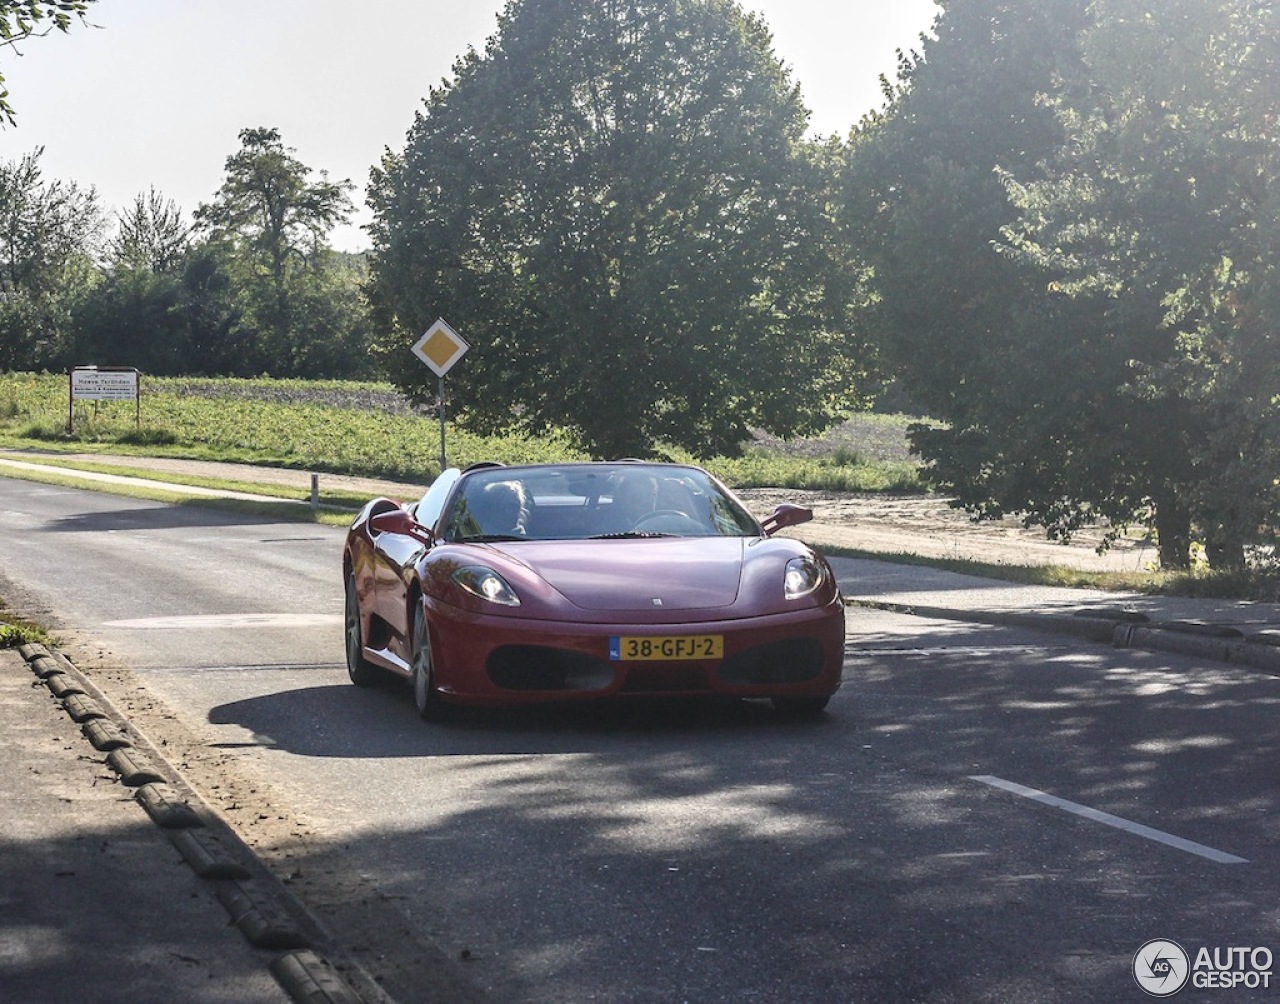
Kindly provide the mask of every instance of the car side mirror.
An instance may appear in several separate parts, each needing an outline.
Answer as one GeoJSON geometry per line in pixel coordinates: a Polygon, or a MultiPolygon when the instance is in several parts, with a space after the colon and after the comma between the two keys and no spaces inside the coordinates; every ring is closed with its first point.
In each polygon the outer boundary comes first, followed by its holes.
{"type": "Polygon", "coordinates": [[[417,522],[415,518],[404,508],[395,508],[376,514],[369,521],[370,530],[375,534],[390,533],[412,537],[428,544],[432,543],[433,537],[431,531],[417,522]]]}
{"type": "Polygon", "coordinates": [[[773,513],[762,521],[762,526],[766,535],[771,535],[784,528],[813,520],[813,510],[805,507],[785,503],[777,506],[773,513]]]}

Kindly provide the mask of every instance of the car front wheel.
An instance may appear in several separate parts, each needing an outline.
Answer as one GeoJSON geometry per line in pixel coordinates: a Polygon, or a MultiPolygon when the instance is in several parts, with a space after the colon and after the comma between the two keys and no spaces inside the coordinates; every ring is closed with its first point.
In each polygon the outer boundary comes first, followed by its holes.
{"type": "Polygon", "coordinates": [[[364,687],[375,683],[378,675],[378,669],[363,657],[363,638],[355,578],[353,574],[347,578],[344,623],[347,671],[353,684],[364,687]]]}
{"type": "Polygon", "coordinates": [[[441,701],[435,687],[435,683],[429,637],[424,606],[419,601],[415,607],[413,626],[412,681],[415,705],[420,717],[425,720],[438,719],[441,715],[441,701]]]}

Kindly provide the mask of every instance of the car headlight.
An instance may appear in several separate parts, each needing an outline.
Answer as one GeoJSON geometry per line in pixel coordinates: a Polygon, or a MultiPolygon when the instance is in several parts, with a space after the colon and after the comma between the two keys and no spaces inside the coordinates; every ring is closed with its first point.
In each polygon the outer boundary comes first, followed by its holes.
{"type": "Polygon", "coordinates": [[[520,606],[520,600],[510,585],[494,570],[484,566],[465,566],[456,570],[452,575],[453,581],[465,590],[482,599],[504,606],[520,606]]]}
{"type": "Polygon", "coordinates": [[[800,556],[788,561],[784,575],[784,597],[789,600],[800,598],[815,592],[823,582],[824,574],[822,567],[815,559],[809,556],[800,556]]]}

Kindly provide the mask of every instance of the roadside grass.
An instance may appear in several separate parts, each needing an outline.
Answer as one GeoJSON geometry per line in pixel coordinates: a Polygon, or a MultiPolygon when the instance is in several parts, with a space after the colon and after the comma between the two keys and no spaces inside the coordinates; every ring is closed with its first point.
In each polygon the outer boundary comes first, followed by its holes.
{"type": "MultiPolygon", "coordinates": [[[[190,458],[426,482],[438,471],[439,427],[427,417],[418,414],[389,386],[356,383],[258,380],[147,378],[142,381],[140,426],[132,402],[77,403],[69,435],[66,377],[59,374],[0,374],[0,441],[11,447],[61,452],[97,452],[122,456],[137,455],[190,458]]],[[[451,427],[447,439],[452,460],[465,464],[484,458],[504,461],[561,459],[571,452],[563,437],[554,436],[539,440],[476,436],[451,427]]]]}
{"type": "MultiPolygon", "coordinates": [[[[389,385],[330,381],[145,378],[142,382],[139,425],[133,402],[76,403],[70,435],[67,378],[61,374],[0,373],[0,444],[13,448],[212,460],[392,479],[426,485],[439,470],[439,428],[433,417],[418,411],[389,385]]],[[[848,447],[821,454],[813,449],[814,440],[801,441],[794,449],[753,446],[740,458],[698,457],[668,449],[671,459],[698,462],[735,487],[781,487],[851,491],[923,492],[926,488],[901,444],[908,416],[877,416],[866,423],[877,439],[899,437],[899,459],[875,459],[848,447]]],[[[450,424],[445,431],[450,462],[462,466],[482,460],[508,462],[548,462],[587,458],[560,432],[539,438],[475,435],[450,424]]]]}
{"type": "MultiPolygon", "coordinates": [[[[100,490],[177,504],[205,506],[258,517],[345,526],[366,497],[321,486],[317,510],[309,506],[310,494],[281,486],[183,475],[128,466],[128,456],[188,458],[389,479],[426,486],[438,471],[439,430],[433,419],[418,412],[389,385],[350,382],[145,378],[139,428],[132,401],[77,406],[73,436],[67,434],[67,380],[64,374],[0,374],[0,446],[42,452],[46,456],[24,455],[24,461],[219,490],[288,499],[281,501],[195,497],[154,487],[99,485],[100,490]],[[121,458],[121,463],[61,459],[56,455],[83,452],[121,458]]],[[[786,443],[763,437],[737,458],[701,458],[673,449],[668,459],[699,463],[736,488],[771,487],[848,492],[922,493],[928,488],[902,446],[910,416],[866,415],[846,423],[825,440],[812,439],[786,443]]],[[[1057,566],[1021,566],[827,547],[825,553],[928,566],[1017,583],[1280,602],[1280,572],[1267,566],[1242,572],[1092,572],[1057,566]]],[[[448,426],[447,438],[451,464],[465,465],[480,460],[539,463],[586,458],[558,434],[538,439],[479,436],[448,426]]],[[[77,487],[84,482],[52,472],[21,472],[21,478],[77,487]]]]}
{"type": "Polygon", "coordinates": [[[0,649],[16,648],[21,645],[37,643],[52,647],[53,639],[45,628],[6,610],[0,600],[0,649]]]}

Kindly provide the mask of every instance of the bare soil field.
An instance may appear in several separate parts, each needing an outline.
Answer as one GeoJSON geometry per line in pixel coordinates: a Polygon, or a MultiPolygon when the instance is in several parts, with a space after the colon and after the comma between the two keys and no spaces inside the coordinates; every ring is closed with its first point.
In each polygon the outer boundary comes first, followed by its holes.
{"type": "Polygon", "coordinates": [[[883,495],[771,489],[747,489],[738,493],[757,515],[765,515],[777,504],[785,501],[813,508],[815,521],[785,531],[817,546],[840,547],[884,554],[907,554],[1012,565],[1053,565],[1093,571],[1139,571],[1158,566],[1158,549],[1144,537],[1125,537],[1101,554],[1097,550],[1105,535],[1102,529],[1083,532],[1066,545],[1047,539],[1042,529],[1025,527],[1017,520],[975,522],[967,513],[950,505],[950,499],[935,495],[883,495]]]}
{"type": "MultiPolygon", "coordinates": [[[[1017,518],[978,522],[944,496],[846,493],[794,490],[747,489],[737,492],[761,517],[784,500],[814,509],[815,521],[787,532],[819,546],[836,546],[887,554],[902,553],[1012,565],[1054,565],[1094,571],[1140,571],[1159,566],[1158,550],[1145,534],[1136,532],[1116,541],[1103,553],[1097,552],[1105,537],[1104,527],[1082,532],[1066,545],[1048,539],[1042,529],[1025,527],[1017,518]]],[[[914,461],[907,440],[907,427],[918,420],[909,416],[868,413],[852,417],[818,437],[783,441],[757,431],[754,444],[776,452],[809,457],[830,456],[842,451],[885,462],[914,461]]]]}

